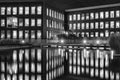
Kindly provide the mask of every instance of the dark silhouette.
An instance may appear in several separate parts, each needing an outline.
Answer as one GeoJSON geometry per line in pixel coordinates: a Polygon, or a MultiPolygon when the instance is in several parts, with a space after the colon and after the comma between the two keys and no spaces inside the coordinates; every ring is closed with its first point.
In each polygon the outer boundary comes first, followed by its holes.
{"type": "Polygon", "coordinates": [[[119,57],[120,51],[120,33],[114,33],[115,34],[111,34],[109,41],[109,44],[112,50],[113,49],[115,52],[115,56],[114,54],[113,60],[110,61],[110,70],[112,70],[114,72],[120,72],[120,55],[119,57]]]}

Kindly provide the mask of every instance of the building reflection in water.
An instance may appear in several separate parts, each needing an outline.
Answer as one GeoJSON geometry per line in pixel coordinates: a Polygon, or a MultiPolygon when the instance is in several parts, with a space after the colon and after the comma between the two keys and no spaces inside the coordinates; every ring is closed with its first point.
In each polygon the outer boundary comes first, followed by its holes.
{"type": "Polygon", "coordinates": [[[44,71],[46,71],[45,76],[46,74],[46,80],[50,80],[60,76],[64,74],[64,56],[65,58],[64,52],[65,50],[64,49],[60,49],[48,48],[44,49],[44,52],[43,49],[36,47],[38,48],[34,47],[36,48],[27,48],[17,49],[13,50],[13,51],[12,55],[8,56],[1,57],[1,80],[31,80],[29,79],[34,80],[42,80],[42,66],[44,62],[46,66],[46,70],[44,71]],[[44,58],[45,58],[45,61],[41,60],[44,58]],[[41,56],[45,54],[47,56],[41,56]],[[9,57],[11,58],[8,58],[9,57]]]}
{"type": "Polygon", "coordinates": [[[67,70],[66,67],[68,67],[68,74],[73,75],[82,76],[86,76],[84,75],[91,77],[91,78],[96,77],[100,79],[105,79],[109,80],[116,79],[116,80],[120,79],[120,77],[119,73],[113,73],[113,72],[109,70],[109,64],[111,59],[113,59],[113,57],[114,51],[110,50],[110,48],[106,49],[105,49],[101,47],[78,47],[70,46],[67,48],[42,48],[36,47],[28,48],[14,49],[12,55],[4,56],[1,57],[1,80],[31,80],[43,80],[42,77],[44,69],[45,71],[45,79],[48,80],[52,80],[63,75],[65,75],[67,70]],[[47,66],[45,67],[43,69],[43,66],[47,66]]]}

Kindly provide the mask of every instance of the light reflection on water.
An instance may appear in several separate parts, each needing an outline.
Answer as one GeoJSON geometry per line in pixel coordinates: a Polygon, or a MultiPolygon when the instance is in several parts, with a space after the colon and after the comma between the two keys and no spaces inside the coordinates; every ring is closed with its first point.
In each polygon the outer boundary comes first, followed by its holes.
{"type": "Polygon", "coordinates": [[[6,55],[1,61],[1,73],[0,80],[30,80],[28,79],[35,80],[42,80],[42,74],[41,76],[43,69],[42,71],[43,66],[42,68],[43,60],[41,59],[45,58],[46,60],[47,61],[43,63],[46,63],[46,72],[47,70],[46,75],[49,75],[47,76],[46,76],[46,80],[48,79],[49,80],[53,79],[60,76],[64,74],[64,56],[65,58],[64,52],[65,50],[64,49],[56,48],[47,48],[43,49],[36,47],[35,48],[31,48],[19,49],[13,50],[13,54],[10,56],[10,60],[5,61],[5,60],[7,57],[6,55]],[[46,54],[46,56],[43,55],[46,54]]]}
{"type": "MultiPolygon", "coordinates": [[[[107,79],[110,77],[110,79],[114,79],[115,74],[114,73],[110,73],[111,77],[110,75],[109,77],[109,70],[103,68],[108,68],[109,66],[109,59],[113,59],[113,56],[114,52],[112,51],[106,51],[102,49],[95,49],[95,50],[87,48],[75,49],[67,49],[67,50],[60,48],[47,48],[43,49],[39,48],[27,48],[25,49],[18,49],[13,51],[13,55],[11,57],[12,63],[9,63],[9,59],[5,64],[4,60],[2,61],[1,62],[1,69],[2,73],[1,76],[1,80],[17,80],[17,78],[20,80],[24,80],[23,78],[25,78],[25,80],[28,80],[31,78],[33,80],[42,80],[42,78],[41,74],[43,70],[42,69],[42,59],[45,58],[46,62],[46,67],[45,67],[47,72],[46,75],[46,80],[50,80],[60,76],[64,74],[64,60],[67,59],[69,64],[69,74],[81,75],[82,74],[90,75],[90,77],[99,77],[103,79],[107,79]],[[5,67],[6,65],[7,67],[7,72],[5,72],[5,67]],[[5,78],[5,74],[7,74],[7,78],[5,78]],[[32,74],[32,75],[30,74],[31,72],[32,74]],[[25,77],[22,76],[24,75],[25,77]],[[110,55],[111,54],[113,55],[110,55]],[[6,64],[7,62],[7,65],[6,64]]],[[[116,76],[117,80],[120,77],[118,73],[117,72],[116,76]]]]}

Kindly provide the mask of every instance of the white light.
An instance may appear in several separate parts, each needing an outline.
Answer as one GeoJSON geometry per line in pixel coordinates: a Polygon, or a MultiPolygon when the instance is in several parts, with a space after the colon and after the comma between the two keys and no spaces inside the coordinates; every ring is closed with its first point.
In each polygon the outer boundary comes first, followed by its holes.
{"type": "Polygon", "coordinates": [[[66,42],[62,39],[59,41],[62,43],[66,42]]]}
{"type": "Polygon", "coordinates": [[[22,40],[21,43],[24,44],[25,42],[25,40],[22,40]]]}
{"type": "Polygon", "coordinates": [[[83,43],[86,44],[87,42],[86,38],[85,40],[84,38],[83,43]]]}
{"type": "Polygon", "coordinates": [[[96,44],[100,44],[100,40],[96,40],[96,44]]]}

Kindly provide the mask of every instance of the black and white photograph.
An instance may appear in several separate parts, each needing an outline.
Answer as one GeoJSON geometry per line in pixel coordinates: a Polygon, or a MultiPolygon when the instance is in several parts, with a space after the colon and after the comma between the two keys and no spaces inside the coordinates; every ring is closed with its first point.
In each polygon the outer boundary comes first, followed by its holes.
{"type": "Polygon", "coordinates": [[[120,0],[0,0],[0,80],[120,80],[120,0]]]}

